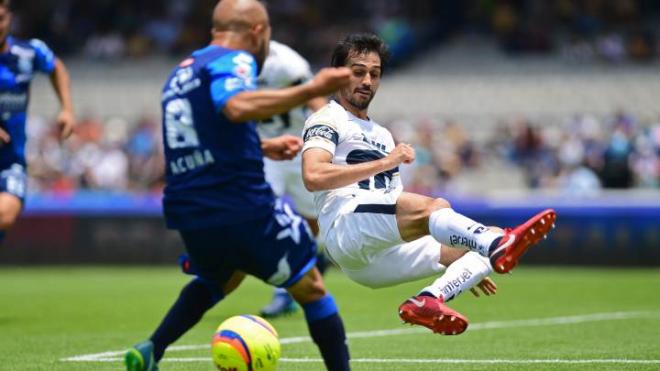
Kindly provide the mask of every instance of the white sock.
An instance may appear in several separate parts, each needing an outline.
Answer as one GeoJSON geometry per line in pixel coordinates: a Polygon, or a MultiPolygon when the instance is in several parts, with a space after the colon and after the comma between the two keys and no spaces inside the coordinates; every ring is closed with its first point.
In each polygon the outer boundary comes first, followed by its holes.
{"type": "Polygon", "coordinates": [[[432,213],[429,219],[429,230],[431,235],[439,242],[447,246],[464,248],[477,252],[483,256],[488,256],[490,246],[496,238],[501,237],[501,233],[491,231],[482,224],[455,212],[452,208],[443,208],[432,213]]]}
{"type": "Polygon", "coordinates": [[[446,302],[456,297],[464,291],[471,288],[480,282],[492,272],[492,268],[488,259],[475,252],[468,252],[449,266],[441,277],[437,279],[429,286],[419,292],[428,292],[437,297],[442,296],[446,302]]]}

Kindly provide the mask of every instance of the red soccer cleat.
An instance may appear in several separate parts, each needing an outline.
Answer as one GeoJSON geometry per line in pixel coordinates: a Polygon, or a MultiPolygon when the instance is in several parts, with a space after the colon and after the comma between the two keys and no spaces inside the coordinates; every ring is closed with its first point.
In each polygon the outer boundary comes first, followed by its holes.
{"type": "Polygon", "coordinates": [[[468,322],[467,318],[445,305],[443,299],[430,296],[419,295],[406,300],[399,308],[399,317],[406,323],[423,326],[431,329],[434,333],[438,333],[446,335],[457,335],[462,333],[468,328],[468,322]]]}
{"type": "Polygon", "coordinates": [[[490,261],[494,270],[498,273],[507,273],[513,269],[517,264],[519,259],[529,248],[537,243],[543,238],[545,238],[548,232],[555,227],[556,214],[553,209],[547,209],[537,214],[522,224],[512,229],[509,228],[505,229],[505,234],[501,239],[498,244],[490,253],[490,261]]]}

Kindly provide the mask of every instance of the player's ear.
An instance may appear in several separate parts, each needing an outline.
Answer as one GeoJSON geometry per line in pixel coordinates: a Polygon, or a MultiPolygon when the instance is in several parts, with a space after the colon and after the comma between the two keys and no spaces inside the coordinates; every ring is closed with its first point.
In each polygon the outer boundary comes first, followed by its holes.
{"type": "Polygon", "coordinates": [[[259,42],[258,41],[264,37],[265,27],[263,24],[259,23],[254,25],[250,29],[252,37],[256,42],[255,42],[258,46],[259,42]]]}

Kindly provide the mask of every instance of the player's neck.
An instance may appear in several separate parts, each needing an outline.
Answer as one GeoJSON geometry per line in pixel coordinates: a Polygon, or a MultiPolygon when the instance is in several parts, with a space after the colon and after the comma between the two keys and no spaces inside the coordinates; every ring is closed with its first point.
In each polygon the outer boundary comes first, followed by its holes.
{"type": "Polygon", "coordinates": [[[220,33],[215,33],[210,43],[211,45],[215,45],[230,49],[241,50],[246,50],[242,37],[232,32],[222,32],[220,33]]]}
{"type": "Polygon", "coordinates": [[[9,37],[7,37],[1,42],[0,43],[0,53],[5,53],[9,51],[9,40],[8,42],[9,37]]]}
{"type": "Polygon", "coordinates": [[[362,109],[364,110],[359,109],[346,100],[340,97],[337,97],[339,102],[341,106],[353,115],[358,118],[362,120],[368,121],[369,120],[368,113],[368,109],[362,109]]]}

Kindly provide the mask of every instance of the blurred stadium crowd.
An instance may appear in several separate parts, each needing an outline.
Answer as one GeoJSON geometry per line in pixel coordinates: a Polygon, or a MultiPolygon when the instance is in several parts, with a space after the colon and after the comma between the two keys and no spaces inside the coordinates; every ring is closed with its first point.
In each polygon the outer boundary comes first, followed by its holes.
{"type": "MultiPolygon", "coordinates": [[[[373,31],[381,35],[392,48],[394,65],[401,64],[425,49],[462,34],[478,34],[490,38],[509,54],[546,53],[563,56],[567,61],[583,63],[620,63],[634,61],[658,61],[660,2],[649,0],[508,0],[422,0],[410,2],[402,0],[372,1],[272,0],[268,2],[274,39],[293,46],[317,66],[324,66],[335,43],[347,31],[373,31]]],[[[427,194],[451,191],[462,173],[490,168],[493,159],[523,175],[523,188],[556,189],[587,195],[604,188],[660,188],[660,123],[637,119],[634,113],[619,112],[607,117],[580,115],[558,118],[548,125],[522,117],[492,123],[490,139],[476,141],[460,122],[431,119],[414,122],[391,122],[391,129],[402,140],[413,143],[417,150],[417,161],[404,177],[412,191],[427,194]]],[[[109,62],[126,59],[135,60],[156,55],[178,56],[204,45],[209,39],[210,11],[217,0],[43,0],[14,2],[14,32],[17,36],[42,38],[59,55],[109,62]]],[[[34,115],[29,120],[28,155],[31,191],[72,192],[83,189],[118,191],[159,192],[164,182],[159,118],[155,117],[98,119],[91,116],[81,117],[75,136],[60,147],[48,119],[34,115]]]]}
{"type": "MultiPolygon", "coordinates": [[[[390,128],[400,139],[414,144],[417,152],[414,168],[403,176],[407,178],[410,191],[425,194],[438,195],[444,192],[461,192],[454,180],[467,171],[487,171],[489,166],[499,162],[505,170],[500,176],[507,176],[512,169],[522,172],[525,187],[529,189],[555,190],[567,195],[580,196],[593,196],[603,189],[660,188],[660,123],[641,123],[634,116],[620,112],[601,118],[590,115],[577,115],[565,118],[565,122],[548,125],[533,122],[522,116],[494,123],[489,139],[477,143],[459,122],[449,121],[443,124],[429,120],[410,126],[417,129],[399,130],[407,126],[394,122],[390,128]]],[[[498,187],[497,182],[488,186],[498,187]]]]}
{"type": "MultiPolygon", "coordinates": [[[[454,181],[467,171],[485,171],[496,160],[509,171],[518,171],[523,174],[526,187],[533,189],[554,189],[571,195],[588,196],[597,194],[601,189],[660,188],[660,122],[639,122],[633,115],[619,112],[607,117],[580,115],[565,118],[565,122],[544,125],[519,116],[493,124],[488,139],[476,140],[459,122],[428,119],[415,122],[395,121],[388,125],[398,139],[414,144],[417,155],[415,163],[404,172],[404,179],[410,191],[431,195],[438,195],[444,192],[460,192],[454,181]]],[[[163,164],[160,125],[154,118],[143,117],[133,124],[114,117],[105,123],[93,118],[82,119],[73,137],[60,146],[53,125],[38,117],[32,117],[29,123],[27,155],[29,163],[31,191],[45,191],[59,193],[69,193],[78,190],[89,190],[145,192],[160,192],[163,182],[163,164]]]]}
{"type": "MultiPolygon", "coordinates": [[[[628,60],[643,61],[658,57],[657,18],[660,13],[660,3],[652,0],[475,0],[464,1],[444,0],[384,0],[359,2],[347,0],[272,0],[268,2],[274,39],[295,47],[315,65],[325,65],[334,44],[347,31],[375,31],[393,48],[394,63],[401,63],[420,50],[462,33],[476,33],[493,37],[498,40],[503,49],[511,53],[535,53],[560,52],[572,61],[588,61],[599,60],[613,62],[628,60]]],[[[80,54],[99,59],[110,60],[128,57],[139,58],[155,54],[184,54],[209,41],[210,12],[216,0],[44,0],[14,2],[15,14],[14,33],[20,36],[36,37],[42,39],[61,55],[80,54]]]]}
{"type": "Polygon", "coordinates": [[[55,125],[40,117],[31,117],[28,122],[26,156],[28,163],[29,177],[28,186],[31,192],[51,192],[59,194],[69,194],[79,190],[92,190],[126,192],[161,192],[164,179],[164,164],[160,127],[160,123],[149,117],[143,117],[133,124],[116,117],[105,122],[94,118],[81,118],[73,136],[64,142],[60,143],[55,125]]]}

